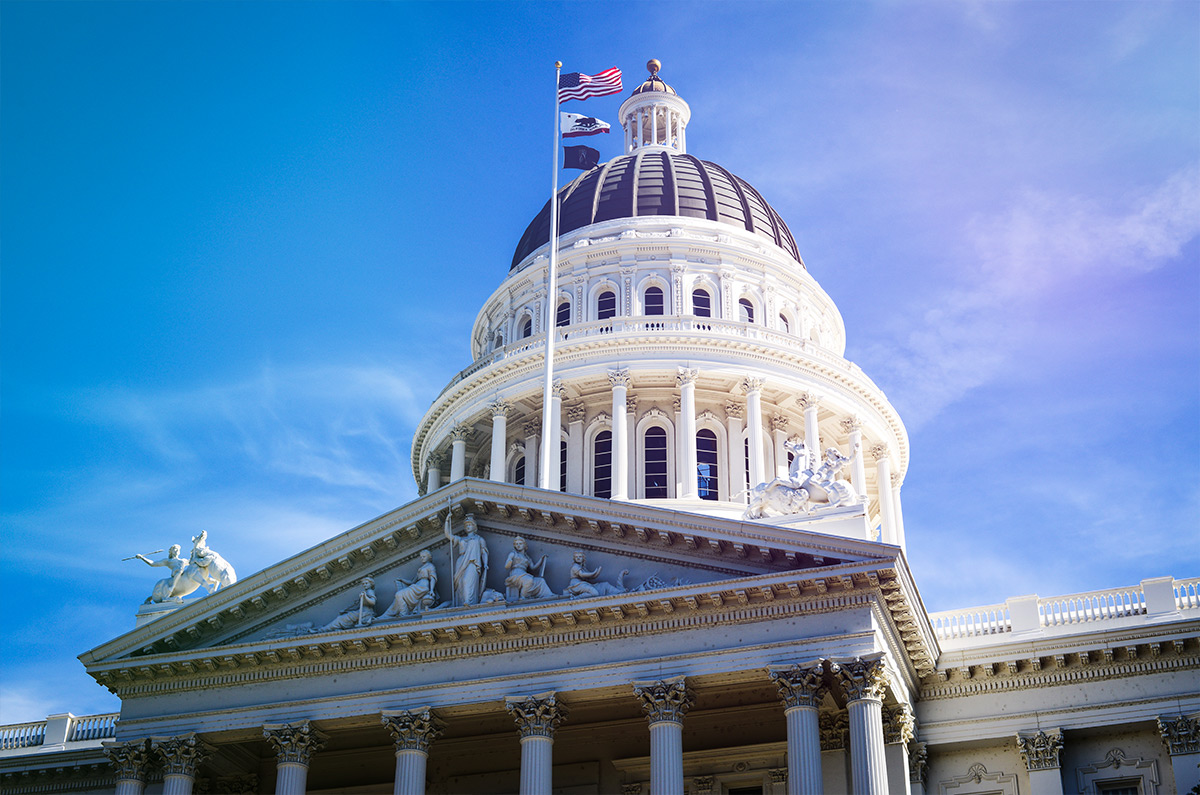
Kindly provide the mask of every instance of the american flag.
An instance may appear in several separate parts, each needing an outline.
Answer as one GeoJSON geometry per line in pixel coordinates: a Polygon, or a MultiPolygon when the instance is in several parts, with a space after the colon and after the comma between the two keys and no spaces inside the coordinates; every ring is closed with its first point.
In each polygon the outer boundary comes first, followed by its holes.
{"type": "Polygon", "coordinates": [[[569,100],[584,100],[588,98],[619,93],[622,89],[621,72],[619,68],[614,67],[592,76],[579,73],[572,73],[561,75],[559,80],[558,99],[559,104],[569,100]]]}

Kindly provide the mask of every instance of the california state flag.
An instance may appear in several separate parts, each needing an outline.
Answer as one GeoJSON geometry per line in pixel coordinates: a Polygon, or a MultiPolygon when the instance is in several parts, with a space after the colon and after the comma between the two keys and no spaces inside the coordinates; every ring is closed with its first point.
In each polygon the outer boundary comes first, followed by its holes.
{"type": "Polygon", "coordinates": [[[560,112],[562,134],[563,138],[586,136],[610,132],[610,124],[592,117],[572,113],[560,112]]]}

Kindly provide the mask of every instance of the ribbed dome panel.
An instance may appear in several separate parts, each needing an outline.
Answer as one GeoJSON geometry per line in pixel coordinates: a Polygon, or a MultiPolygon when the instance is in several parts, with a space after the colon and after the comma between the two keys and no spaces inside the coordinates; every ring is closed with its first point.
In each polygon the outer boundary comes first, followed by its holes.
{"type": "MultiPolygon", "coordinates": [[[[753,232],[780,247],[799,263],[800,257],[792,235],[779,215],[752,186],[719,166],[688,155],[657,151],[646,151],[618,157],[582,175],[558,192],[561,235],[592,224],[616,219],[649,216],[678,216],[708,219],[753,232]]],[[[513,268],[549,240],[549,205],[548,201],[526,229],[515,251],[512,263],[513,268]]]]}

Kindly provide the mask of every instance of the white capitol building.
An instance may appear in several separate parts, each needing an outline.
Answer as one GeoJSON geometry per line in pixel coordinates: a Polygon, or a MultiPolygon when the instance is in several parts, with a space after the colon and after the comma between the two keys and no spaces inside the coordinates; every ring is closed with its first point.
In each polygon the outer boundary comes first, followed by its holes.
{"type": "Polygon", "coordinates": [[[90,675],[122,699],[120,716],[51,716],[41,723],[0,727],[0,793],[160,793],[645,793],[649,795],[949,794],[1186,793],[1200,786],[1200,581],[1159,578],[1105,590],[929,614],[906,562],[902,492],[911,452],[901,417],[866,373],[844,358],[846,330],[837,307],[808,271],[786,223],[750,184],[687,151],[688,104],[656,74],[621,105],[625,153],[584,173],[560,191],[556,290],[548,295],[550,203],[521,235],[508,274],[480,309],[470,340],[474,361],[450,381],[419,423],[411,451],[420,498],[205,597],[145,604],[133,630],[80,656],[90,675]],[[555,334],[549,458],[541,462],[547,319],[555,334]]]}

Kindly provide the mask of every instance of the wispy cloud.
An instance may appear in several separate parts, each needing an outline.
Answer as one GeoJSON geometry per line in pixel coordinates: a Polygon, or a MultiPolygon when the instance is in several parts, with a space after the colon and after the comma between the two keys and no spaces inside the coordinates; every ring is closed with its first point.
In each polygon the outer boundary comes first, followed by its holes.
{"type": "Polygon", "coordinates": [[[867,348],[863,366],[906,397],[906,419],[910,427],[918,427],[973,389],[996,378],[1011,364],[1017,351],[1038,333],[1034,314],[1039,302],[1089,281],[1152,271],[1179,257],[1183,246],[1200,234],[1200,166],[1195,165],[1174,174],[1153,189],[1109,201],[1030,190],[1025,192],[1002,213],[972,218],[965,233],[976,260],[962,281],[967,284],[935,294],[915,327],[891,339],[877,342],[867,348]]]}

